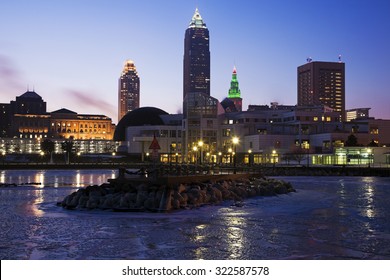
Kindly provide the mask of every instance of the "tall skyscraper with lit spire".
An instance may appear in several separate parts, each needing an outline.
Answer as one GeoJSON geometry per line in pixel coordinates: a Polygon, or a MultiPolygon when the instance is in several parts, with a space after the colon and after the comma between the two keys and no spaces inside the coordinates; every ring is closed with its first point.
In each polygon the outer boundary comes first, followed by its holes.
{"type": "Polygon", "coordinates": [[[118,123],[122,117],[127,114],[127,112],[131,111],[140,107],[140,80],[135,66],[133,61],[127,60],[124,65],[121,75],[119,79],[118,102],[118,123]]]}
{"type": "Polygon", "coordinates": [[[235,66],[233,69],[231,84],[230,82],[230,88],[228,92],[228,98],[233,101],[237,111],[242,111],[242,103],[241,92],[239,88],[239,83],[237,79],[237,71],[235,66]]]}
{"type": "Polygon", "coordinates": [[[209,38],[209,32],[197,8],[196,8],[195,12],[185,33],[184,52],[183,100],[188,93],[204,93],[210,96],[210,61],[209,38]]]}
{"type": "Polygon", "coordinates": [[[197,162],[201,164],[208,154],[216,154],[217,150],[218,137],[218,100],[210,95],[210,61],[209,38],[209,32],[197,8],[185,32],[184,48],[183,79],[183,126],[182,137],[183,141],[182,158],[183,162],[197,162]],[[199,153],[196,152],[199,147],[199,153]]]}

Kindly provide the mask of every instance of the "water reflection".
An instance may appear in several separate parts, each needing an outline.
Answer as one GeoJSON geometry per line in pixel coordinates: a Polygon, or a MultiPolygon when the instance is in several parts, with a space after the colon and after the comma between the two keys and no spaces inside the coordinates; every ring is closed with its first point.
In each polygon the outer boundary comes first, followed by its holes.
{"type": "Polygon", "coordinates": [[[346,202],[348,198],[347,188],[346,188],[344,179],[340,179],[342,180],[339,180],[339,187],[337,192],[339,196],[338,205],[339,214],[340,216],[344,216],[348,214],[347,210],[346,212],[347,205],[346,207],[346,202]]]}
{"type": "Polygon", "coordinates": [[[370,177],[366,177],[361,180],[365,183],[364,187],[363,187],[365,191],[363,195],[364,200],[365,198],[363,213],[366,217],[371,218],[372,218],[376,217],[375,200],[374,202],[375,196],[375,187],[373,186],[374,180],[374,178],[370,177]]]}
{"type": "Polygon", "coordinates": [[[24,185],[30,185],[38,187],[54,187],[56,188],[66,186],[74,187],[76,188],[85,187],[89,185],[100,185],[107,182],[110,179],[116,178],[117,174],[117,170],[4,170],[0,172],[0,183],[5,184],[15,184],[19,186],[24,185]]]}
{"type": "Polygon", "coordinates": [[[76,187],[81,187],[81,181],[82,183],[80,172],[77,172],[76,177],[76,187]]]}
{"type": "Polygon", "coordinates": [[[246,245],[245,229],[247,225],[247,221],[245,217],[244,217],[239,213],[230,213],[229,215],[223,218],[224,223],[226,226],[225,236],[226,246],[229,253],[229,259],[241,259],[244,255],[245,243],[246,245]]]}
{"type": "Polygon", "coordinates": [[[31,211],[34,216],[39,217],[43,216],[44,212],[39,207],[40,204],[43,203],[44,199],[43,195],[44,197],[43,190],[41,189],[39,189],[35,191],[36,195],[36,197],[33,201],[31,207],[31,211]]]}
{"type": "Polygon", "coordinates": [[[5,183],[5,171],[1,171],[0,174],[0,183],[3,184],[5,183]]]}
{"type": "MultiPolygon", "coordinates": [[[[201,244],[206,241],[206,237],[208,225],[204,224],[200,224],[195,227],[193,238],[192,238],[195,243],[199,243],[201,244]]],[[[194,253],[197,259],[201,260],[206,258],[208,252],[208,248],[203,246],[199,246],[195,249],[194,253]]]]}
{"type": "Polygon", "coordinates": [[[44,171],[40,171],[42,172],[37,173],[35,176],[34,182],[38,184],[35,184],[40,187],[43,187],[45,184],[45,180],[44,182],[45,177],[44,175],[44,171]]]}

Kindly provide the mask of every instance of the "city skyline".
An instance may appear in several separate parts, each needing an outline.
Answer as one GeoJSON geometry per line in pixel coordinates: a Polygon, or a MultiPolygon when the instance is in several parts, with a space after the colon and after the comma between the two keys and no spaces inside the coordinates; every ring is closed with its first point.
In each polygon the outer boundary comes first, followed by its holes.
{"type": "Polygon", "coordinates": [[[117,123],[117,80],[125,60],[130,59],[135,61],[142,83],[140,106],[154,106],[171,113],[182,112],[182,82],[184,33],[197,6],[210,32],[211,72],[211,95],[221,101],[228,95],[231,77],[231,69],[235,64],[240,75],[240,86],[245,110],[249,104],[268,104],[274,101],[287,105],[295,105],[297,97],[297,82],[296,69],[310,57],[315,61],[337,61],[340,54],[346,66],[346,109],[361,107],[371,107],[371,116],[390,119],[388,105],[390,101],[388,71],[386,66],[390,63],[390,39],[384,36],[390,24],[386,11],[390,9],[390,3],[383,1],[364,2],[360,1],[329,1],[319,4],[307,1],[289,2],[242,1],[238,6],[232,1],[216,1],[212,3],[204,1],[148,1],[144,3],[136,1],[120,1],[116,6],[104,1],[73,1],[54,3],[47,1],[13,1],[0,4],[0,32],[4,35],[0,39],[0,103],[9,102],[29,89],[34,89],[47,103],[49,112],[63,107],[79,113],[92,113],[108,115],[117,123]]]}

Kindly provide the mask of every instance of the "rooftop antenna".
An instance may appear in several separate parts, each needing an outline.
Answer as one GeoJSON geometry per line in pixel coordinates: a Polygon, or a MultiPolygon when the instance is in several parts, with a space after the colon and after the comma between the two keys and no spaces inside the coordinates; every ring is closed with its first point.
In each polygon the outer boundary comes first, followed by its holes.
{"type": "Polygon", "coordinates": [[[341,53],[338,57],[338,62],[341,63],[342,62],[342,58],[341,53]]]}

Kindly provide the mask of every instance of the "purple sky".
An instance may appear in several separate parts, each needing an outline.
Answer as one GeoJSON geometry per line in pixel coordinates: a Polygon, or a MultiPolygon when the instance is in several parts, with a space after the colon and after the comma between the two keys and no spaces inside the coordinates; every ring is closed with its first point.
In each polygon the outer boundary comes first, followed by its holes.
{"type": "Polygon", "coordinates": [[[337,61],[339,53],[346,64],[346,108],[371,107],[371,117],[390,119],[390,50],[390,1],[301,1],[204,1],[159,0],[77,1],[14,1],[0,2],[0,103],[6,103],[30,89],[34,89],[47,103],[49,111],[65,108],[81,113],[105,114],[117,122],[117,93],[118,79],[125,60],[130,59],[134,61],[141,79],[141,106],[155,106],[172,113],[180,112],[182,108],[182,80],[184,32],[197,6],[210,31],[211,69],[211,95],[221,100],[227,96],[233,65],[237,67],[244,108],[251,104],[268,104],[274,101],[288,105],[296,105],[296,68],[305,63],[308,56],[317,61],[337,61]]]}

